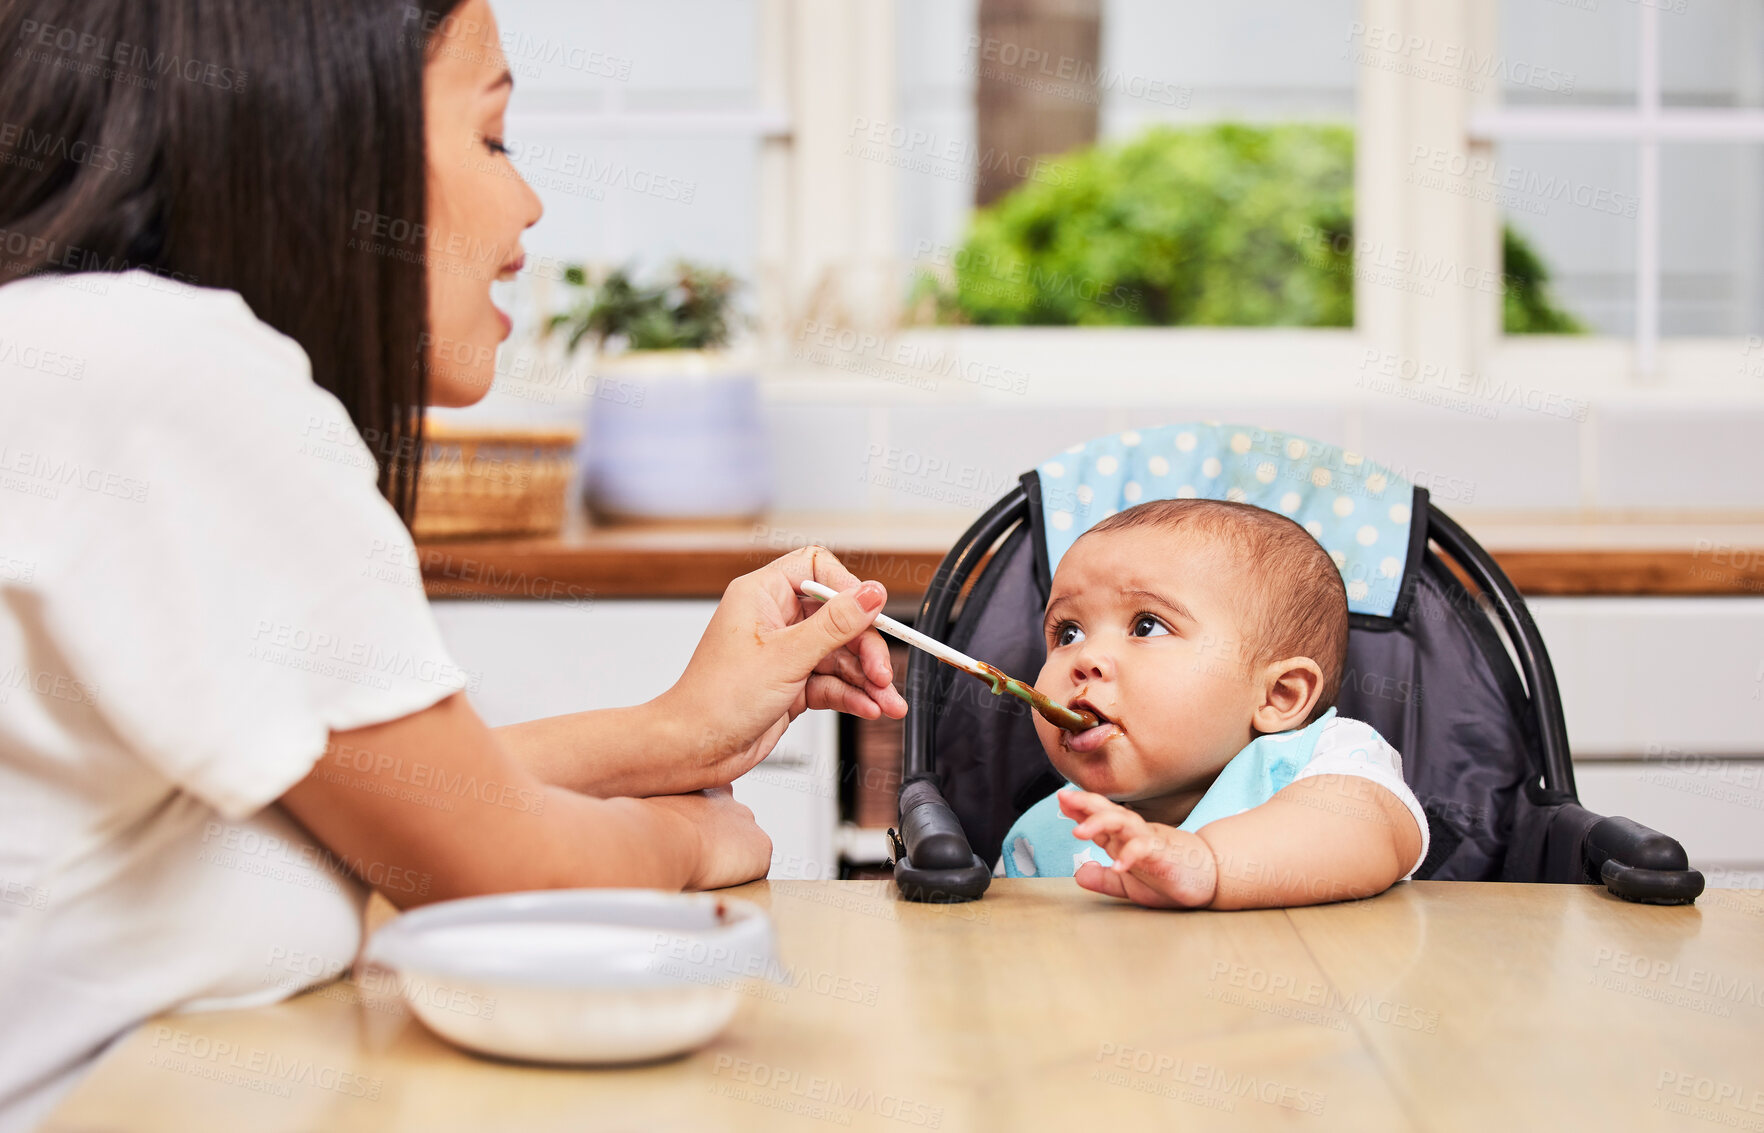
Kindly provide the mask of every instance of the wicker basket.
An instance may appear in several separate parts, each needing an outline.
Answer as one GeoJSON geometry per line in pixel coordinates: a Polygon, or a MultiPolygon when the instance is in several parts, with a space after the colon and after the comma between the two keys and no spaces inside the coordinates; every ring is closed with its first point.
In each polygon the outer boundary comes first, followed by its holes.
{"type": "Polygon", "coordinates": [[[464,428],[430,420],[425,425],[426,441],[413,527],[416,538],[557,533],[563,525],[579,432],[570,428],[464,428]]]}

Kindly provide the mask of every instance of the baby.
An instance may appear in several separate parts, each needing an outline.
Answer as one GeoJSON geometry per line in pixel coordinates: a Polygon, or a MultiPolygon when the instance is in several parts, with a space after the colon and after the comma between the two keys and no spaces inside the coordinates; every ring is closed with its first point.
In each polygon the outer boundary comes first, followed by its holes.
{"type": "Polygon", "coordinates": [[[1074,876],[1082,887],[1150,906],[1228,909],[1298,905],[1374,895],[1412,874],[1425,858],[1428,838],[1424,813],[1402,777],[1400,755],[1368,725],[1338,717],[1333,709],[1345,661],[1349,617],[1341,575],[1321,546],[1294,521],[1260,508],[1210,499],[1149,501],[1102,520],[1077,540],[1057,565],[1044,620],[1048,655],[1035,686],[1055,700],[1094,712],[1104,723],[1072,734],[1036,718],[1038,734],[1053,765],[1074,787],[1037,802],[1004,837],[1005,876],[1074,876]]]}

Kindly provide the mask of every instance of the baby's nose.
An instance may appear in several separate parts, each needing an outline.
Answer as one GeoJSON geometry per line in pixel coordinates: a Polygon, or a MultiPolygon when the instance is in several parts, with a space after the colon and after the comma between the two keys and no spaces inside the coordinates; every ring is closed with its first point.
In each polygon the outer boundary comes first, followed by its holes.
{"type": "Polygon", "coordinates": [[[1115,673],[1113,655],[1105,649],[1087,644],[1074,658],[1072,675],[1075,682],[1080,682],[1099,679],[1112,679],[1115,673]]]}

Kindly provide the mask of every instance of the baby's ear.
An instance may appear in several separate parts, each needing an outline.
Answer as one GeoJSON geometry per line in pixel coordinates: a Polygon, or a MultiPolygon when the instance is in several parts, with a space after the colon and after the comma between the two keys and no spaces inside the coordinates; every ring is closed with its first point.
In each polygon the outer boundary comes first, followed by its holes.
{"type": "Polygon", "coordinates": [[[1252,720],[1253,727],[1260,733],[1277,733],[1300,727],[1307,721],[1321,694],[1323,679],[1320,667],[1312,658],[1300,656],[1271,662],[1261,670],[1260,699],[1252,720]]]}

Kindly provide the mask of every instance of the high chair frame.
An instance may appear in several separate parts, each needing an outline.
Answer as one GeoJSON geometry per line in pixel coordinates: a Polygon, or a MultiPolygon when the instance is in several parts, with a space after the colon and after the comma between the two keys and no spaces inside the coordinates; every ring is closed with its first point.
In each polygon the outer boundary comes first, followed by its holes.
{"type": "MultiPolygon", "coordinates": [[[[1535,747],[1534,778],[1523,787],[1533,806],[1561,808],[1554,823],[1579,844],[1559,873],[1536,881],[1602,883],[1617,897],[1641,903],[1691,904],[1705,886],[1678,841],[1625,818],[1596,816],[1579,805],[1561,698],[1548,651],[1521,595],[1492,556],[1417,488],[1415,514],[1423,540],[1438,548],[1479,591],[1477,605],[1492,612],[1505,632],[1513,656],[1509,658],[1490,628],[1490,664],[1517,665],[1535,747]]],[[[899,829],[888,830],[895,879],[905,898],[922,901],[958,901],[978,898],[990,884],[991,868],[973,852],[961,824],[938,786],[935,738],[939,661],[915,649],[910,657],[899,829]]],[[[1015,528],[1030,521],[1039,501],[1033,472],[976,520],[940,563],[925,594],[915,625],[943,641],[954,622],[958,600],[979,580],[994,547],[1015,528]]],[[[1349,625],[1362,628],[1368,620],[1354,613],[1349,625]]]]}

